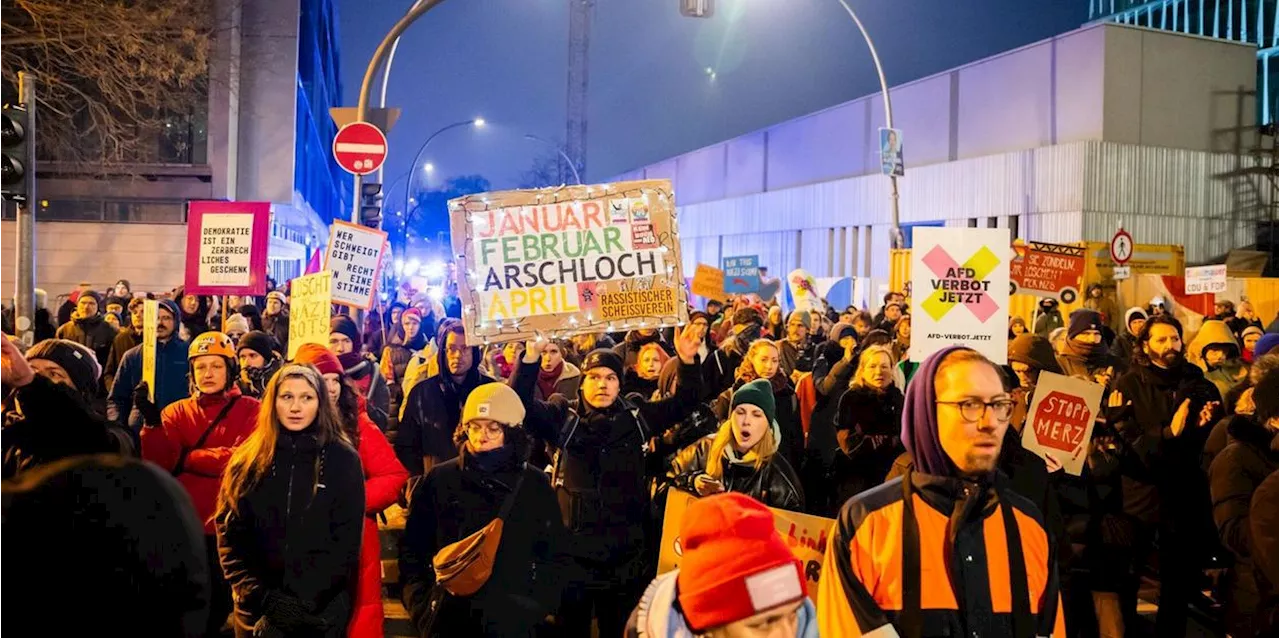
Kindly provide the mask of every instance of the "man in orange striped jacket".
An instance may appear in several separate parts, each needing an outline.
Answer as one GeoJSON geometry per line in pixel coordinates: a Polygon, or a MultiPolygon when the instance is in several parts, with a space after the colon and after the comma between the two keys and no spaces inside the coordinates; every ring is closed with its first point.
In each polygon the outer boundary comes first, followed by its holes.
{"type": "Polygon", "coordinates": [[[842,508],[826,551],[817,597],[820,635],[918,638],[931,636],[1004,637],[1065,636],[1052,544],[1040,513],[1032,503],[1012,492],[995,469],[1013,405],[996,365],[972,349],[952,347],[937,352],[924,361],[906,392],[901,439],[915,461],[914,469],[905,476],[853,497],[842,508]]]}

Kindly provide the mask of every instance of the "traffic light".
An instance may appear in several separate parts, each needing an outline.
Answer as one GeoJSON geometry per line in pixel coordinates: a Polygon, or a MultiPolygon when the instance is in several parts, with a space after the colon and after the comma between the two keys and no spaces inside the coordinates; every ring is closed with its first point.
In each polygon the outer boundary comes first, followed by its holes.
{"type": "Polygon", "coordinates": [[[685,17],[702,18],[710,18],[714,13],[714,0],[679,0],[681,15],[685,17]]]}
{"type": "Polygon", "coordinates": [[[373,228],[379,228],[382,221],[382,183],[361,183],[361,195],[360,218],[363,225],[373,228]]]}
{"type": "Polygon", "coordinates": [[[3,104],[0,126],[0,146],[2,146],[2,157],[0,157],[0,183],[4,198],[9,199],[26,200],[26,174],[28,169],[25,165],[31,138],[26,128],[27,113],[25,108],[19,105],[3,104]]]}

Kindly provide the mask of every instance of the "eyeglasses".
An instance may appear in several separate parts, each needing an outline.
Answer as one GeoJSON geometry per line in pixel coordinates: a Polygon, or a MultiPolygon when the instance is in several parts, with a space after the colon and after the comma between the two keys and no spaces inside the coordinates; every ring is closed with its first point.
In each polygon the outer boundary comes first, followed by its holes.
{"type": "Polygon", "coordinates": [[[487,423],[474,422],[467,424],[467,431],[471,434],[479,434],[484,433],[492,436],[496,436],[502,432],[502,427],[499,423],[491,422],[487,423]]]}
{"type": "Polygon", "coordinates": [[[958,407],[964,420],[974,424],[984,417],[989,408],[999,422],[1007,422],[1011,417],[1015,402],[1009,399],[1000,399],[990,402],[984,402],[977,399],[968,399],[961,401],[935,401],[940,405],[949,405],[958,407]]]}

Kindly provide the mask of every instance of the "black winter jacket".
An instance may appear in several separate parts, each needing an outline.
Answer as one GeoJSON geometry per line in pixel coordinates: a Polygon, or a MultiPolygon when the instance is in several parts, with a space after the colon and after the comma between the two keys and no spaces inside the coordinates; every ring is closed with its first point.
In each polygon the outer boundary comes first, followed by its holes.
{"type": "MultiPolygon", "coordinates": [[[[803,511],[804,495],[798,476],[783,456],[776,454],[758,470],[754,464],[731,463],[727,459],[722,465],[723,475],[720,479],[726,491],[745,494],[759,501],[767,506],[795,511],[803,511]]],[[[710,449],[714,439],[708,436],[687,447],[676,455],[668,474],[672,486],[697,496],[695,477],[705,473],[710,449]]]]}
{"type": "Polygon", "coordinates": [[[844,501],[838,500],[833,477],[836,457],[839,451],[836,432],[839,403],[848,390],[850,378],[856,370],[856,363],[852,359],[838,358],[822,378],[814,377],[814,387],[817,398],[806,439],[805,454],[800,471],[806,499],[806,510],[812,514],[829,517],[834,516],[844,501]]]}
{"type": "Polygon", "coordinates": [[[420,635],[425,635],[428,623],[436,636],[509,636],[532,635],[532,629],[557,608],[569,565],[563,553],[566,537],[555,495],[543,473],[524,463],[517,465],[514,458],[493,468],[482,467],[469,452],[432,469],[416,487],[399,550],[400,577],[405,605],[420,635]],[[516,484],[521,472],[524,478],[504,526],[490,579],[474,595],[460,599],[435,588],[434,556],[442,548],[480,530],[498,515],[503,503],[516,484]],[[438,609],[433,611],[430,606],[437,601],[438,609]]]}
{"type": "Polygon", "coordinates": [[[563,521],[572,537],[570,552],[599,578],[627,582],[637,577],[644,566],[644,552],[650,532],[650,478],[646,463],[652,447],[651,437],[661,435],[691,415],[703,388],[698,363],[680,365],[676,394],[658,401],[631,401],[620,397],[609,408],[597,409],[582,401],[555,395],[547,402],[537,400],[534,395],[539,365],[521,360],[513,373],[511,384],[526,406],[526,429],[558,450],[551,484],[556,491],[563,521]]]}
{"type": "Polygon", "coordinates": [[[905,449],[900,439],[904,395],[894,386],[890,385],[884,392],[878,392],[866,387],[854,387],[845,392],[839,403],[836,427],[837,433],[843,430],[848,432],[845,443],[834,456],[832,475],[837,507],[856,494],[881,484],[896,459],[905,449]]]}
{"type": "MultiPolygon", "coordinates": [[[[782,435],[782,440],[778,442],[778,453],[786,458],[793,468],[801,467],[805,454],[805,436],[799,414],[798,402],[794,388],[786,378],[779,371],[772,381],[774,392],[776,418],[782,435]]],[[[741,378],[733,382],[732,386],[721,393],[711,406],[721,424],[730,417],[733,393],[745,383],[741,378]]]]}
{"type": "Polygon", "coordinates": [[[84,345],[94,352],[100,365],[105,366],[111,350],[117,331],[104,321],[101,313],[88,318],[77,318],[62,325],[56,332],[56,338],[67,339],[84,345]]]}
{"type": "MultiPolygon", "coordinates": [[[[472,367],[460,384],[455,382],[444,361],[440,361],[440,372],[414,385],[408,394],[402,420],[399,425],[394,444],[399,459],[413,477],[424,474],[424,456],[432,456],[438,463],[457,457],[457,448],[453,441],[453,435],[460,422],[463,407],[472,390],[481,385],[496,382],[478,370],[479,358],[474,356],[472,367]]],[[[444,357],[443,348],[438,356],[444,357]]]]}
{"type": "Polygon", "coordinates": [[[235,598],[235,625],[237,637],[247,637],[264,612],[267,593],[274,591],[297,598],[328,622],[328,630],[313,635],[329,638],[344,637],[352,610],[364,518],[365,486],[359,456],[347,443],[335,441],[321,447],[312,431],[294,432],[280,431],[271,470],[239,500],[235,511],[220,512],[216,521],[217,541],[221,565],[235,598]]]}
{"type": "Polygon", "coordinates": [[[1225,606],[1227,627],[1231,634],[1242,636],[1257,635],[1265,626],[1266,618],[1259,618],[1255,624],[1254,613],[1261,603],[1258,582],[1267,583],[1267,579],[1255,577],[1250,515],[1251,500],[1256,490],[1268,476],[1277,469],[1277,457],[1272,445],[1275,433],[1248,416],[1235,416],[1228,426],[1229,444],[1212,463],[1209,476],[1214,520],[1222,542],[1234,557],[1234,563],[1228,572],[1225,583],[1225,606]]]}
{"type": "Polygon", "coordinates": [[[1200,509],[1199,498],[1209,499],[1203,473],[1198,471],[1201,452],[1211,427],[1197,427],[1199,409],[1207,400],[1218,400],[1218,391],[1195,365],[1183,361],[1168,370],[1150,364],[1136,365],[1115,382],[1115,390],[1121,393],[1127,406],[1109,410],[1108,420],[1124,443],[1120,471],[1125,513],[1144,523],[1153,523],[1161,519],[1161,510],[1187,512],[1200,509]],[[1175,437],[1170,427],[1173,415],[1184,398],[1192,398],[1192,405],[1187,425],[1180,436],[1175,437]],[[1171,499],[1167,504],[1160,498],[1166,493],[1171,499]]]}

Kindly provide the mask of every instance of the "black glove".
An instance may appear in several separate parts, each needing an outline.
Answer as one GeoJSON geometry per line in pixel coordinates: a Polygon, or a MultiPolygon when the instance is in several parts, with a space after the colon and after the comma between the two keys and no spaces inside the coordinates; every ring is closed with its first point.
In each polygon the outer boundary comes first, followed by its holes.
{"type": "MultiPolygon", "coordinates": [[[[135,387],[133,395],[133,404],[142,416],[144,424],[148,426],[157,426],[161,425],[161,412],[158,406],[149,399],[149,389],[146,381],[142,381],[135,387]]],[[[127,419],[127,415],[121,418],[127,419]]]]}
{"type": "Polygon", "coordinates": [[[263,616],[255,623],[251,635],[255,638],[285,638],[285,634],[277,627],[270,622],[267,617],[263,616]]]}
{"type": "Polygon", "coordinates": [[[303,629],[323,629],[327,627],[327,621],[313,614],[310,606],[295,597],[276,591],[269,591],[266,596],[263,616],[268,622],[268,627],[275,627],[286,634],[303,629]]]}

